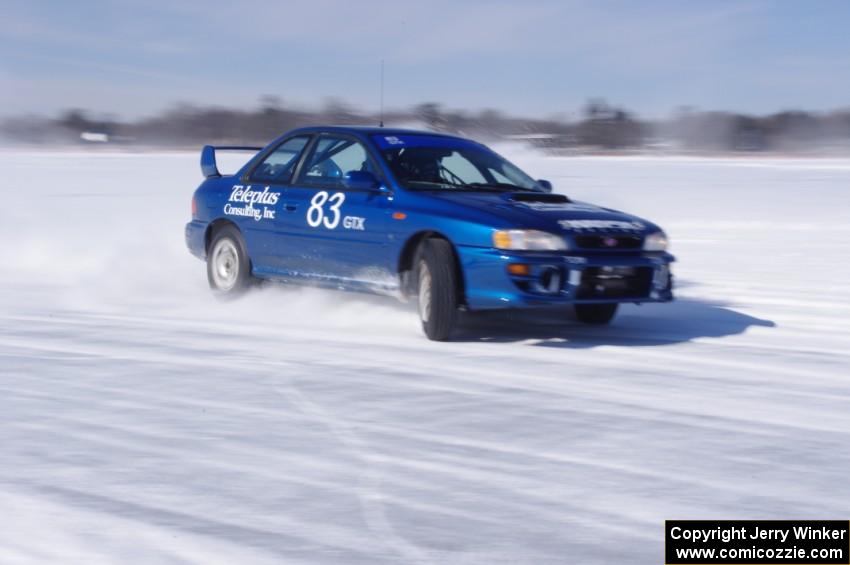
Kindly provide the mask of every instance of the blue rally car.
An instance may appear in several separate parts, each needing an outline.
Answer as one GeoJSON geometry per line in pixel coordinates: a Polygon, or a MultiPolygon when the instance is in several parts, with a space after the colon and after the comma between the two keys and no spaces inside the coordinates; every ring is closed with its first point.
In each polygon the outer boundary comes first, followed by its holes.
{"type": "Polygon", "coordinates": [[[572,305],[580,321],[600,325],[611,321],[619,304],[672,301],[671,255],[667,253],[667,236],[657,225],[627,214],[577,201],[552,191],[551,183],[531,177],[485,146],[467,139],[430,132],[371,127],[312,127],[290,131],[263,148],[205,146],[200,159],[205,180],[192,197],[192,220],[185,227],[186,242],[192,254],[206,260],[209,283],[214,292],[229,296],[243,292],[259,279],[298,280],[332,287],[390,292],[416,299],[425,335],[434,340],[448,340],[457,322],[458,311],[572,305]],[[216,163],[216,148],[258,151],[235,175],[220,175],[216,163]]]}

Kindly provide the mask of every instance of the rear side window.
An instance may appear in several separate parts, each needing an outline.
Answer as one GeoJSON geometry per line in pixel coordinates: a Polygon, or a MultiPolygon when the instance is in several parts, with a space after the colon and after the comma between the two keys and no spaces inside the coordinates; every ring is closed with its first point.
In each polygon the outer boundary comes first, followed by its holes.
{"type": "Polygon", "coordinates": [[[309,136],[300,136],[286,140],[261,162],[254,170],[250,177],[252,181],[268,183],[285,184],[290,182],[301,153],[309,140],[309,136]]]}
{"type": "Polygon", "coordinates": [[[347,173],[353,171],[369,171],[377,176],[377,172],[363,145],[357,141],[346,137],[324,136],[318,140],[303,167],[298,182],[307,185],[342,187],[342,180],[347,173]]]}

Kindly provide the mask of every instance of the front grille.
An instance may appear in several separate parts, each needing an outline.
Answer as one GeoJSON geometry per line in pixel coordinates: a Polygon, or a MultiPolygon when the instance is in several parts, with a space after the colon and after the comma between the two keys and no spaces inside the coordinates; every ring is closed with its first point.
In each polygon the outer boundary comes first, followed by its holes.
{"type": "Polygon", "coordinates": [[[581,282],[576,293],[576,299],[627,298],[643,298],[649,295],[652,279],[653,271],[651,267],[589,267],[583,271],[581,282]]]}
{"type": "Polygon", "coordinates": [[[626,249],[639,249],[642,245],[642,237],[634,235],[628,235],[616,234],[612,235],[598,234],[590,235],[577,235],[575,238],[577,245],[582,248],[589,249],[621,250],[626,249]]]}

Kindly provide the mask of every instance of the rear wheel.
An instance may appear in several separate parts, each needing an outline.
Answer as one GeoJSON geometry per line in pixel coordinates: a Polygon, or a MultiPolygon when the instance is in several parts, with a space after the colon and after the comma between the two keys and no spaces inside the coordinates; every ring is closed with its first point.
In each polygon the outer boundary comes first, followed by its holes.
{"type": "Polygon", "coordinates": [[[429,239],[423,243],[416,261],[418,309],[424,332],[430,340],[443,341],[449,339],[457,321],[458,298],[457,287],[458,280],[453,253],[449,242],[441,239],[429,239]]]}
{"type": "Polygon", "coordinates": [[[250,264],[241,235],[237,229],[231,226],[225,226],[214,232],[207,256],[207,273],[210,286],[215,293],[224,297],[232,297],[243,293],[251,285],[252,279],[250,271],[250,264]]]}
{"type": "Polygon", "coordinates": [[[576,304],[574,307],[577,319],[583,323],[599,325],[608,324],[616,314],[618,307],[618,303],[610,303],[606,304],[576,304]]]}

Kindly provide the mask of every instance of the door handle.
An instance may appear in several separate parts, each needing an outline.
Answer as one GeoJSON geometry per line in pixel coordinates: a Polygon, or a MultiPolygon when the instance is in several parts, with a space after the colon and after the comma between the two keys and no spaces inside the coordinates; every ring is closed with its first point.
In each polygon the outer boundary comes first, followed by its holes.
{"type": "Polygon", "coordinates": [[[284,209],[287,211],[292,212],[296,211],[297,207],[297,203],[291,202],[287,202],[285,203],[284,204],[284,209]]]}

